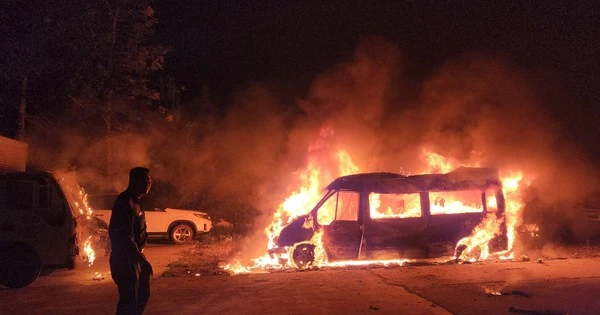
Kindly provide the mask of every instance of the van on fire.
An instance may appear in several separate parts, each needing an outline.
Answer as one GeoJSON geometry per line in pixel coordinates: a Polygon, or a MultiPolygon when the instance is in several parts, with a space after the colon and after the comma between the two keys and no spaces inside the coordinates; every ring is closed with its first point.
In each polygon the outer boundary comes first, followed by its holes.
{"type": "Polygon", "coordinates": [[[340,177],[327,186],[325,195],[308,214],[297,218],[282,229],[275,241],[276,247],[269,250],[272,255],[288,253],[290,261],[300,268],[310,266],[315,260],[315,244],[310,240],[318,233],[322,233],[321,242],[327,261],[441,257],[445,255],[458,257],[468,246],[463,243],[483,221],[494,222],[493,231],[478,251],[499,252],[507,249],[508,244],[505,220],[505,201],[498,169],[461,167],[447,174],[430,174],[407,176],[391,173],[365,173],[340,177]]]}

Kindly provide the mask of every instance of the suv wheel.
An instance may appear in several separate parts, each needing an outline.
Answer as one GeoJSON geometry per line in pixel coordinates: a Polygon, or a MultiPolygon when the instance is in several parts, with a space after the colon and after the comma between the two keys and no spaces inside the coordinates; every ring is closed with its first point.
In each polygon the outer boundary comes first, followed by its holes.
{"type": "Polygon", "coordinates": [[[0,284],[10,288],[22,288],[32,283],[40,274],[42,267],[40,258],[34,249],[26,245],[16,245],[4,249],[0,256],[0,284]]]}
{"type": "Polygon", "coordinates": [[[178,224],[173,227],[170,232],[169,236],[172,242],[178,245],[190,243],[192,241],[194,236],[194,232],[192,228],[189,224],[181,223],[183,224],[178,224]]]}

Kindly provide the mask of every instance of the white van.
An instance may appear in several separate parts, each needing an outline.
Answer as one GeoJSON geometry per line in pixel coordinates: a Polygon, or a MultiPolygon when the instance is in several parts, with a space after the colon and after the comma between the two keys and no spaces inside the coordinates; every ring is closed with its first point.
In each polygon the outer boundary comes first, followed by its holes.
{"type": "Polygon", "coordinates": [[[90,215],[83,191],[70,176],[61,176],[46,172],[30,173],[26,172],[0,173],[0,284],[12,288],[20,288],[28,285],[36,279],[43,268],[73,268],[83,243],[89,239],[94,240],[96,248],[105,247],[99,243],[107,241],[107,225],[103,226],[90,215]]]}

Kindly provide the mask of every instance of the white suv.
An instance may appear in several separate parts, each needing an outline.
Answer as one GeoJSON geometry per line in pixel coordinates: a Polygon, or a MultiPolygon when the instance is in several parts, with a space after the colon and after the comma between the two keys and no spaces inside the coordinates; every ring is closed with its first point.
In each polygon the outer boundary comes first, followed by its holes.
{"type": "MultiPolygon", "coordinates": [[[[207,213],[194,210],[166,208],[156,208],[152,209],[144,209],[146,220],[148,236],[168,236],[173,243],[178,244],[186,244],[190,242],[201,235],[210,231],[212,227],[212,221],[207,213]]],[[[92,209],[92,216],[99,218],[109,224],[112,211],[112,206],[118,195],[114,194],[98,194],[96,195],[88,195],[88,201],[92,209]]]]}

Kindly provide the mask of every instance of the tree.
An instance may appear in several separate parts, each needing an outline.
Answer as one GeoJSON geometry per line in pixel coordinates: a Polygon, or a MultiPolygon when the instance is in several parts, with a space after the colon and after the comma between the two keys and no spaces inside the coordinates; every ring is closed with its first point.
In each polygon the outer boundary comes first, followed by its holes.
{"type": "Polygon", "coordinates": [[[151,0],[110,0],[99,1],[89,0],[84,15],[86,20],[80,27],[81,33],[78,37],[88,39],[82,43],[83,56],[82,67],[72,82],[79,88],[72,98],[75,103],[87,109],[91,115],[99,114],[104,121],[106,142],[106,174],[112,178],[112,146],[111,139],[114,127],[115,103],[126,104],[125,108],[142,105],[149,106],[160,99],[160,94],[152,83],[152,74],[162,69],[165,55],[169,49],[151,41],[156,20],[151,0]]]}
{"type": "Polygon", "coordinates": [[[56,17],[63,8],[59,3],[54,5],[47,1],[33,1],[25,3],[21,1],[8,0],[2,3],[0,10],[0,27],[3,31],[3,35],[0,41],[0,79],[4,88],[2,92],[7,103],[18,100],[18,119],[16,137],[20,140],[24,140],[30,85],[32,81],[49,73],[53,73],[62,63],[58,54],[54,54],[57,50],[57,43],[66,30],[66,26],[56,17]],[[16,94],[14,90],[19,90],[16,94]]]}

